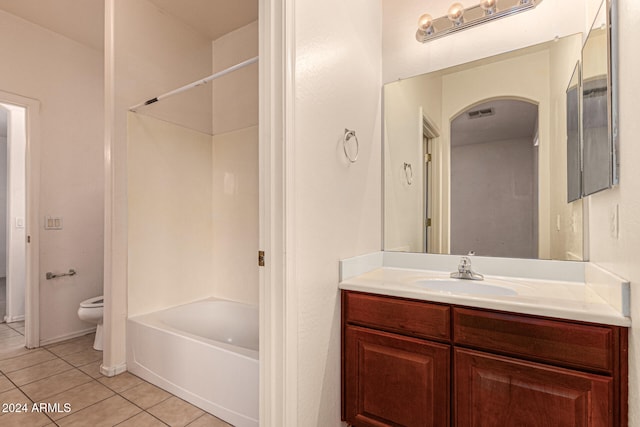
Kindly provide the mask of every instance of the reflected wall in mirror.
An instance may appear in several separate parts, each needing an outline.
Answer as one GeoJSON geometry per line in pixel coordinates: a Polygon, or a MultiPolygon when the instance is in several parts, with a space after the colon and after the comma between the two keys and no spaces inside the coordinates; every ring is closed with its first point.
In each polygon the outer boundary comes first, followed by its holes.
{"type": "Polygon", "coordinates": [[[602,4],[587,37],[582,52],[582,139],[583,176],[582,189],[583,197],[611,187],[614,181],[613,162],[612,118],[611,79],[609,56],[609,48],[608,4],[605,0],[602,4]]]}
{"type": "Polygon", "coordinates": [[[567,203],[567,159],[566,90],[582,47],[582,34],[575,35],[470,63],[387,84],[384,90],[384,250],[460,254],[473,252],[477,255],[572,260],[583,259],[582,216],[582,201],[567,203]],[[412,164],[413,177],[411,186],[407,182],[403,167],[405,163],[412,164]]]}

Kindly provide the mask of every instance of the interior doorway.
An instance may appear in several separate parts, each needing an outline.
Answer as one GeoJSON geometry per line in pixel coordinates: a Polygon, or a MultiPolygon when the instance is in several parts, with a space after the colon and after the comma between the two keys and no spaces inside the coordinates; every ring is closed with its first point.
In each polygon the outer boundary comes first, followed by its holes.
{"type": "Polygon", "coordinates": [[[478,255],[525,258],[538,258],[538,106],[534,103],[517,99],[494,99],[470,106],[451,121],[451,254],[464,255],[471,253],[478,255]]]}
{"type": "Polygon", "coordinates": [[[0,292],[4,286],[4,304],[2,308],[2,321],[10,324],[25,321],[26,267],[26,139],[27,132],[26,125],[26,108],[19,106],[0,102],[0,285],[0,292]]]}
{"type": "Polygon", "coordinates": [[[18,324],[16,330],[25,335],[25,345],[30,348],[39,346],[39,310],[38,297],[39,293],[37,240],[38,234],[38,207],[39,153],[38,146],[39,101],[0,91],[0,299],[2,299],[2,280],[4,276],[4,314],[0,319],[10,324],[18,324]]]}

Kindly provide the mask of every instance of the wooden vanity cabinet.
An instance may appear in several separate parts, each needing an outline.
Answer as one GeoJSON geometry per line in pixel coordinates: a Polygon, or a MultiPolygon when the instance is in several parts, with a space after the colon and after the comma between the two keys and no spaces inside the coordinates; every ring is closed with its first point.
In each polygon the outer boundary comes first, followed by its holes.
{"type": "Polygon", "coordinates": [[[574,426],[605,427],[627,425],[627,328],[559,320],[348,291],[342,291],[342,419],[354,426],[457,426],[462,427],[545,426],[574,426]]]}

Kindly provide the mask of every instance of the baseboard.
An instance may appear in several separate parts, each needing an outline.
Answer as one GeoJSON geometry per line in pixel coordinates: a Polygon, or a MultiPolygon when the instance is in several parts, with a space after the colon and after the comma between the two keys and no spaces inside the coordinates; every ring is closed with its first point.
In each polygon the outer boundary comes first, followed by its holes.
{"type": "Polygon", "coordinates": [[[4,319],[6,323],[11,323],[15,322],[24,321],[25,320],[25,316],[23,313],[23,315],[8,317],[10,316],[5,316],[4,319]]]}
{"type": "Polygon", "coordinates": [[[59,342],[89,334],[95,332],[96,328],[94,325],[94,327],[88,328],[80,331],[76,331],[71,333],[55,337],[40,341],[40,346],[42,346],[59,342]]]}
{"type": "Polygon", "coordinates": [[[127,366],[126,362],[115,366],[110,367],[106,366],[103,363],[100,367],[100,373],[108,377],[112,377],[119,374],[124,372],[127,371],[127,366]]]}

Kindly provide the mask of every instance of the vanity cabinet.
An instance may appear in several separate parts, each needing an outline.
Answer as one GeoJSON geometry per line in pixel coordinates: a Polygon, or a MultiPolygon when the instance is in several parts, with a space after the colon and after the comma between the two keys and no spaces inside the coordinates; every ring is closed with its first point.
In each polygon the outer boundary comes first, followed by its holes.
{"type": "Polygon", "coordinates": [[[348,291],[342,291],[342,419],[354,426],[496,426],[583,426],[598,427],[627,425],[627,328],[560,320],[348,291]]]}

